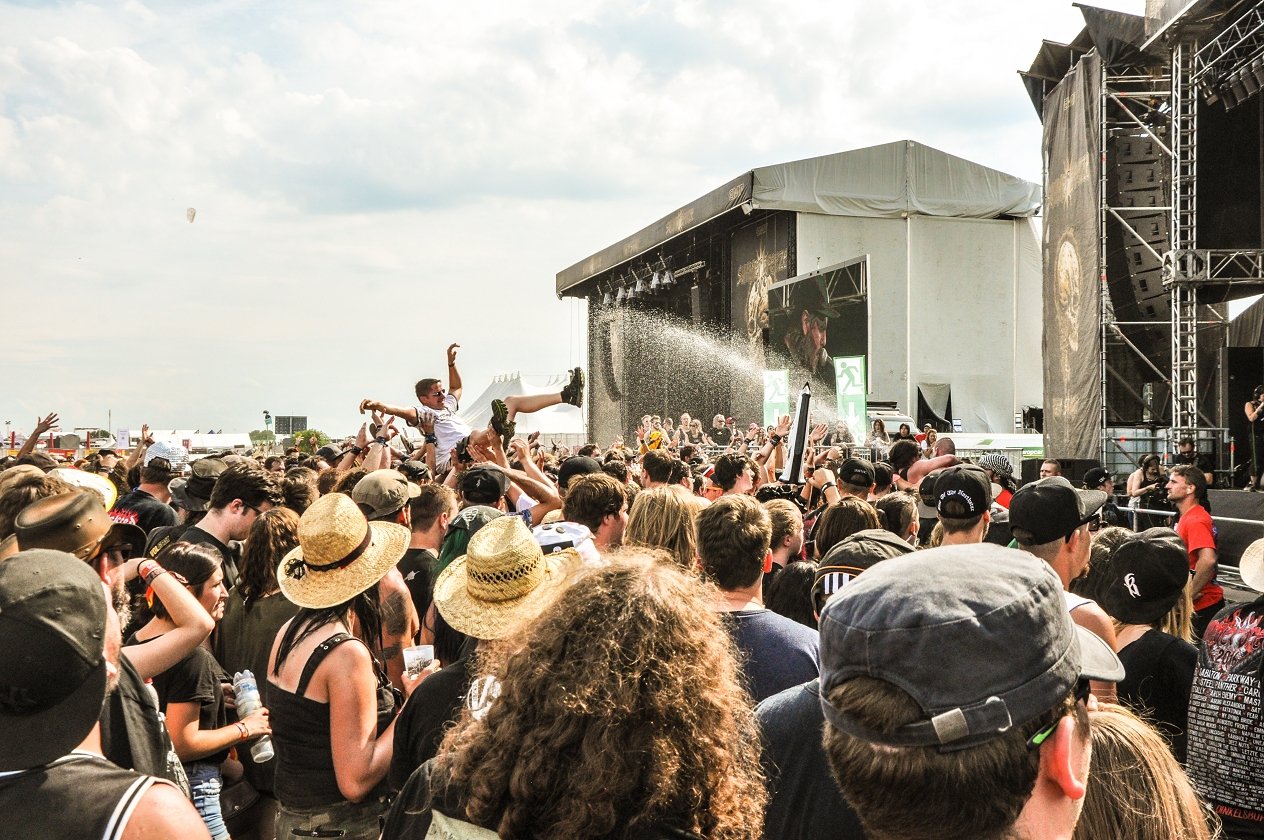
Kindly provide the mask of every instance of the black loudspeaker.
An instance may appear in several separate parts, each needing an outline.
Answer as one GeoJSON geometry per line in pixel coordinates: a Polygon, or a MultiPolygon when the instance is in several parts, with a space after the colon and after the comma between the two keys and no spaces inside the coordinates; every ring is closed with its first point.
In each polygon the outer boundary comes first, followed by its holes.
{"type": "MultiPolygon", "coordinates": [[[[1085,473],[1089,470],[1101,466],[1100,461],[1093,459],[1057,459],[1061,466],[1062,476],[1078,488],[1082,486],[1085,473]]],[[[1023,485],[1038,480],[1041,465],[1045,459],[1029,458],[1022,461],[1021,470],[1021,477],[1023,485]]]]}

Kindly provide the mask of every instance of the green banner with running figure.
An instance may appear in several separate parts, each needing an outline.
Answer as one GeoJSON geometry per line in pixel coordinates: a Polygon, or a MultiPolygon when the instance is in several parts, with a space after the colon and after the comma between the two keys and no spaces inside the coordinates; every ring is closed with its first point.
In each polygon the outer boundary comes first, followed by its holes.
{"type": "Polygon", "coordinates": [[[865,356],[842,356],[833,358],[837,399],[837,420],[846,422],[857,442],[862,442],[868,431],[867,416],[867,381],[865,356]]]}
{"type": "Polygon", "coordinates": [[[790,413],[790,400],[788,374],[788,370],[766,370],[763,375],[763,421],[765,426],[776,425],[780,418],[790,413]]]}

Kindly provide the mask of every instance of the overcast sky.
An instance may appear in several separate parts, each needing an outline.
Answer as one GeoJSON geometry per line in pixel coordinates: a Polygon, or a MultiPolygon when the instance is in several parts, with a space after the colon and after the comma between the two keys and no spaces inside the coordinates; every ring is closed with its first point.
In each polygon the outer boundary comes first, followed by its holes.
{"type": "MultiPolygon", "coordinates": [[[[175,427],[242,431],[262,427],[262,412],[305,415],[330,433],[353,432],[361,396],[408,402],[415,379],[444,373],[444,346],[458,340],[468,399],[501,373],[550,374],[583,362],[581,304],[554,296],[554,274],[746,170],[758,166],[908,138],[1031,180],[1040,181],[1039,122],[1015,70],[1028,67],[1043,39],[1070,41],[1083,24],[1068,0],[968,2],[559,2],[211,2],[44,3],[0,1],[0,382],[0,418],[28,431],[37,415],[57,410],[65,427],[92,425],[175,427]]],[[[1140,14],[1144,0],[1101,4],[1140,14]]]]}

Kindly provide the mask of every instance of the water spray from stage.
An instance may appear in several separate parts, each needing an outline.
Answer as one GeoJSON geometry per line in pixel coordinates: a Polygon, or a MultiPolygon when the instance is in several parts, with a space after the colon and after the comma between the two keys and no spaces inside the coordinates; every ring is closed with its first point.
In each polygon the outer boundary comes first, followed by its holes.
{"type": "MultiPolygon", "coordinates": [[[[663,404],[654,408],[655,413],[674,414],[688,412],[702,420],[705,429],[710,427],[710,416],[697,416],[704,406],[666,396],[681,380],[694,383],[701,392],[762,395],[765,368],[762,350],[729,332],[686,321],[667,312],[630,310],[619,313],[629,345],[624,347],[623,376],[649,374],[649,381],[644,383],[649,394],[664,394],[663,404]],[[646,356],[653,356],[664,364],[653,364],[646,356]]],[[[837,418],[836,406],[822,400],[814,400],[811,413],[814,423],[833,423],[837,418]]],[[[739,405],[730,405],[726,413],[740,415],[760,410],[759,404],[744,412],[739,405]]],[[[760,421],[763,417],[754,414],[741,417],[746,421],[760,421]]],[[[802,382],[789,384],[797,391],[802,382]]]]}

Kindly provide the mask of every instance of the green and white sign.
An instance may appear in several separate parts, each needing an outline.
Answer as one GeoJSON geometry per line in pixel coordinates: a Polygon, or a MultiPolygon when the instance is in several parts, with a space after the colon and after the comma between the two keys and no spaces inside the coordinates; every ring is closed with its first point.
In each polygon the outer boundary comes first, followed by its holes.
{"type": "Polygon", "coordinates": [[[838,419],[846,422],[858,440],[862,440],[867,432],[867,381],[864,356],[834,357],[838,419]]]}
{"type": "Polygon", "coordinates": [[[788,383],[788,370],[766,370],[763,375],[764,394],[763,405],[764,426],[775,425],[781,417],[790,414],[790,399],[788,383]]]}

